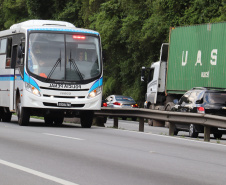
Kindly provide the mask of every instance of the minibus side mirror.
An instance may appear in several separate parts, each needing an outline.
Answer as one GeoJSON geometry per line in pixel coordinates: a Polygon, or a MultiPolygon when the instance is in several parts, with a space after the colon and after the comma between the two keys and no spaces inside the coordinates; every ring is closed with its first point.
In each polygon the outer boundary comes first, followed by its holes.
{"type": "Polygon", "coordinates": [[[18,46],[16,45],[14,45],[12,49],[14,49],[12,51],[12,55],[11,68],[15,68],[16,64],[17,56],[17,50],[18,46]]]}

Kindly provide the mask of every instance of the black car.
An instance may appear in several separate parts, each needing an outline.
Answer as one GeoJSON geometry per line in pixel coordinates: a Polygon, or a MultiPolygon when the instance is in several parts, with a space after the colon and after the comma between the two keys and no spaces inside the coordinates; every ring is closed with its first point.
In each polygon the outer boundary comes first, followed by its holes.
{"type": "MultiPolygon", "coordinates": [[[[196,87],[186,92],[172,109],[173,111],[184,112],[201,113],[218,115],[222,116],[226,116],[226,91],[222,89],[214,89],[201,87],[196,87]]],[[[188,131],[190,137],[198,137],[198,134],[204,132],[204,126],[200,125],[190,124],[177,123],[176,122],[175,127],[174,135],[178,135],[178,131],[188,131]]],[[[222,128],[211,127],[211,132],[214,136],[216,138],[221,138],[222,134],[226,133],[226,130],[220,129],[222,128]]]]}

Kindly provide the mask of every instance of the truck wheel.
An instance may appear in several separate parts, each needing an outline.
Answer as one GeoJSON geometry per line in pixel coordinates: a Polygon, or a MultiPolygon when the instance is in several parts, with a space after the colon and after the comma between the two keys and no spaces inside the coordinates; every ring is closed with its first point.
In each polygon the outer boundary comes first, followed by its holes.
{"type": "Polygon", "coordinates": [[[148,124],[149,126],[153,126],[153,120],[152,119],[148,119],[148,124]]]}
{"type": "Polygon", "coordinates": [[[21,126],[27,126],[29,122],[30,116],[29,110],[24,107],[21,107],[21,103],[19,103],[17,104],[17,108],[18,124],[21,126]]]}
{"type": "Polygon", "coordinates": [[[91,128],[92,125],[94,112],[92,111],[85,111],[81,112],[80,119],[81,117],[81,124],[82,128],[91,128]]]}
{"type": "Polygon", "coordinates": [[[193,138],[197,138],[199,133],[197,131],[196,133],[195,125],[194,124],[190,124],[189,131],[189,136],[193,138]]]}
{"type": "MultiPolygon", "coordinates": [[[[153,126],[153,119],[147,119],[148,123],[149,126],[153,126]]],[[[154,106],[153,105],[149,105],[148,109],[154,109],[154,106]]]]}
{"type": "MultiPolygon", "coordinates": [[[[168,102],[166,106],[165,107],[165,111],[172,111],[173,107],[175,104],[172,102],[168,102]]],[[[169,128],[169,122],[166,122],[165,125],[166,128],[169,128]]],[[[176,135],[178,134],[173,134],[176,135]]],[[[177,133],[178,133],[178,132],[177,131],[177,133]]]]}
{"type": "Polygon", "coordinates": [[[171,111],[173,107],[175,104],[172,102],[168,102],[165,108],[166,111],[171,111]]]}

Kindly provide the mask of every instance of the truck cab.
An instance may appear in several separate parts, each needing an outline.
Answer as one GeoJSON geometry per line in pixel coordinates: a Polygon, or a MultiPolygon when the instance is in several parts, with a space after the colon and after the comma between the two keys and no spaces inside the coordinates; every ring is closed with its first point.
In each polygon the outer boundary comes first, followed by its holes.
{"type": "Polygon", "coordinates": [[[151,105],[162,104],[165,100],[165,95],[166,75],[167,67],[168,47],[168,43],[163,43],[165,44],[162,44],[160,52],[160,60],[156,62],[152,63],[151,67],[149,69],[145,69],[143,66],[142,70],[146,70],[148,71],[147,90],[145,97],[145,101],[144,106],[145,108],[149,108],[151,105]]]}

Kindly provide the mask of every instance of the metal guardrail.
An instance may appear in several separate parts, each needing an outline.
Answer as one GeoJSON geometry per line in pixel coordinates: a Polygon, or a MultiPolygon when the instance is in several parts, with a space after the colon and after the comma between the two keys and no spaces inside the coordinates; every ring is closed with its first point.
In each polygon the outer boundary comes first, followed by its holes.
{"type": "Polygon", "coordinates": [[[154,110],[139,108],[114,108],[102,107],[100,111],[95,111],[95,115],[98,116],[109,116],[114,117],[114,127],[118,128],[118,117],[135,117],[139,118],[139,131],[142,132],[144,131],[144,119],[151,119],[160,121],[164,121],[169,123],[169,135],[173,136],[174,135],[175,123],[184,123],[189,124],[193,123],[194,124],[203,125],[204,127],[204,141],[210,141],[210,127],[212,126],[220,128],[225,128],[226,130],[226,117],[211,115],[207,114],[193,113],[189,113],[166,111],[154,110]]]}

